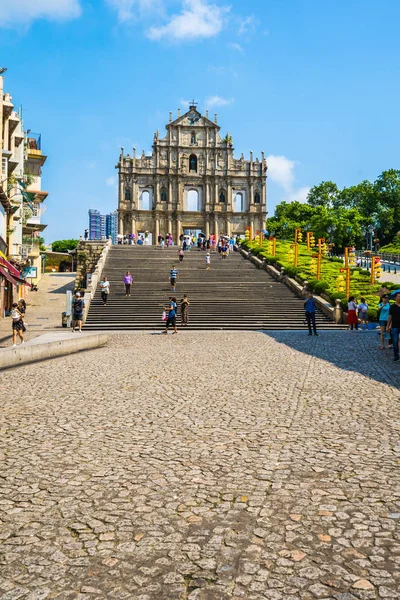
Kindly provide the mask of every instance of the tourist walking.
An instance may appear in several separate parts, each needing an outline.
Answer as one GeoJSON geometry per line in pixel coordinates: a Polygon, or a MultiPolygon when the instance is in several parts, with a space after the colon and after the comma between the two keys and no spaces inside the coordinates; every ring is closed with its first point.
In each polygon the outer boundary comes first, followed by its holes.
{"type": "Polygon", "coordinates": [[[131,288],[133,280],[132,276],[129,271],[127,271],[125,277],[124,275],[124,280],[126,296],[127,297],[131,295],[131,288]]]}
{"type": "Polygon", "coordinates": [[[358,324],[357,309],[358,307],[354,296],[350,296],[348,300],[348,309],[347,324],[349,325],[349,329],[351,330],[355,327],[356,330],[358,330],[358,324]]]}
{"type": "Polygon", "coordinates": [[[390,306],[388,322],[387,327],[388,332],[390,332],[392,336],[393,344],[394,360],[395,362],[399,361],[399,347],[400,325],[400,292],[395,293],[395,303],[390,306]]]}
{"type": "Polygon", "coordinates": [[[179,260],[181,262],[182,262],[184,257],[184,253],[183,248],[180,248],[178,252],[179,260]]]}
{"type": "Polygon", "coordinates": [[[366,328],[367,331],[368,329],[368,305],[365,300],[365,298],[361,298],[361,302],[358,306],[358,317],[360,321],[361,327],[361,331],[363,328],[363,324],[365,324],[366,328]]]}
{"type": "Polygon", "coordinates": [[[211,256],[209,252],[208,251],[205,258],[206,262],[206,270],[210,270],[211,266],[211,256]]]}
{"type": "Polygon", "coordinates": [[[107,278],[108,277],[104,277],[102,281],[100,283],[101,293],[101,297],[103,302],[103,306],[107,304],[108,296],[110,292],[110,283],[107,278]]]}
{"type": "Polygon", "coordinates": [[[86,307],[84,301],[79,292],[77,292],[74,299],[72,303],[72,332],[75,332],[76,324],[78,327],[78,332],[82,333],[83,309],[86,307]]]}
{"type": "Polygon", "coordinates": [[[17,334],[20,339],[22,344],[24,343],[24,339],[23,334],[25,328],[24,327],[23,315],[18,308],[18,305],[15,301],[12,305],[11,314],[12,321],[13,343],[13,347],[17,346],[16,340],[17,342],[17,334]]]}
{"type": "MultiPolygon", "coordinates": [[[[390,306],[388,295],[384,295],[381,300],[381,301],[378,305],[378,315],[380,330],[381,345],[381,349],[384,350],[385,348],[385,340],[388,336],[387,328],[389,316],[390,306]]],[[[390,339],[390,333],[389,336],[390,339]]]]}
{"type": "Polygon", "coordinates": [[[164,334],[168,334],[168,330],[170,325],[172,326],[174,330],[173,333],[177,333],[176,320],[176,312],[177,310],[176,297],[172,297],[170,300],[169,305],[164,308],[166,309],[164,309],[167,313],[167,319],[164,334]]]}
{"type": "Polygon", "coordinates": [[[311,291],[310,293],[309,291],[307,299],[304,304],[305,313],[307,325],[308,325],[309,333],[308,335],[311,336],[313,335],[318,336],[316,325],[316,307],[315,300],[311,291]]]}
{"type": "Polygon", "coordinates": [[[170,271],[170,277],[171,291],[175,292],[177,278],[179,273],[179,272],[174,265],[170,271]]]}
{"type": "Polygon", "coordinates": [[[181,321],[183,326],[186,327],[188,326],[188,318],[189,310],[190,303],[188,299],[187,294],[184,294],[182,299],[180,303],[181,313],[181,321]]]}

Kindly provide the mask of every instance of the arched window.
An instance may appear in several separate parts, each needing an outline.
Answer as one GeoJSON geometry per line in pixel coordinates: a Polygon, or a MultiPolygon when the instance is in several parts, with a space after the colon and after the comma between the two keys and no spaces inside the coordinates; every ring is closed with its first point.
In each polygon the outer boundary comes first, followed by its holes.
{"type": "Polygon", "coordinates": [[[191,134],[191,144],[194,145],[196,144],[196,133],[193,131],[191,134]]]}
{"type": "Polygon", "coordinates": [[[192,171],[197,172],[197,157],[195,154],[191,154],[189,158],[189,171],[192,171]]]}
{"type": "Polygon", "coordinates": [[[254,203],[256,204],[260,204],[260,194],[257,190],[254,196],[254,203]]]}
{"type": "Polygon", "coordinates": [[[129,188],[125,188],[125,199],[126,201],[130,201],[131,199],[131,193],[129,188]]]}
{"type": "Polygon", "coordinates": [[[234,207],[234,212],[243,212],[244,210],[243,194],[240,192],[239,192],[235,194],[234,207]]]}
{"type": "Polygon", "coordinates": [[[190,211],[195,212],[199,211],[199,195],[197,190],[193,189],[192,189],[188,191],[187,196],[187,210],[190,211]]]}
{"type": "Polygon", "coordinates": [[[219,202],[221,203],[225,203],[225,194],[222,190],[219,195],[219,202]]]}
{"type": "Polygon", "coordinates": [[[161,202],[167,202],[167,193],[165,189],[162,189],[161,192],[161,202]]]}
{"type": "Polygon", "coordinates": [[[141,206],[142,210],[151,210],[150,201],[150,194],[148,190],[143,190],[141,196],[141,206]]]}

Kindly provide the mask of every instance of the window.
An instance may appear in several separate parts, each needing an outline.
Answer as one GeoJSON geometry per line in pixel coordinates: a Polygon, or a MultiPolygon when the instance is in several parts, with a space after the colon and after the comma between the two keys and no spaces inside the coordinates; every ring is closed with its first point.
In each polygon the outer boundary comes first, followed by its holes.
{"type": "Polygon", "coordinates": [[[225,194],[222,190],[219,195],[219,202],[221,203],[225,203],[225,194]]]}
{"type": "Polygon", "coordinates": [[[141,206],[142,210],[151,210],[150,201],[150,192],[147,190],[143,190],[141,196],[141,206]]]}
{"type": "Polygon", "coordinates": [[[199,211],[199,195],[197,190],[193,189],[192,189],[188,191],[187,198],[187,210],[190,211],[195,212],[199,211]]]}
{"type": "Polygon", "coordinates": [[[256,204],[260,204],[260,193],[257,191],[254,196],[254,203],[256,204]]]}
{"type": "Polygon", "coordinates": [[[167,202],[167,193],[165,189],[162,189],[161,192],[161,202],[167,202]]]}
{"type": "Polygon", "coordinates": [[[192,171],[197,172],[197,156],[194,154],[192,154],[189,159],[189,171],[192,171]]]}
{"type": "Polygon", "coordinates": [[[194,145],[197,143],[196,137],[196,133],[193,131],[191,135],[191,144],[194,145]]]}
{"type": "Polygon", "coordinates": [[[2,158],[1,171],[1,175],[4,175],[7,179],[7,161],[8,163],[7,158],[2,158]]]}
{"type": "Polygon", "coordinates": [[[234,212],[244,212],[244,206],[243,197],[243,193],[239,192],[235,194],[234,203],[234,212]]]}
{"type": "Polygon", "coordinates": [[[131,199],[131,195],[130,190],[129,188],[125,188],[125,199],[126,201],[130,201],[131,199]]]}

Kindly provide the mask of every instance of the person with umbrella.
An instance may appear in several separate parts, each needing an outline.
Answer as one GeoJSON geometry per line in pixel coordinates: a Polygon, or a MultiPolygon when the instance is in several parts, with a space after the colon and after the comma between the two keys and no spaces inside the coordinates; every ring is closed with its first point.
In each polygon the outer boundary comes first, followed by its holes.
{"type": "Polygon", "coordinates": [[[389,316],[388,320],[387,331],[391,333],[393,342],[394,362],[399,361],[399,346],[400,324],[400,288],[391,293],[390,298],[395,300],[395,303],[391,305],[389,312],[389,316]]]}

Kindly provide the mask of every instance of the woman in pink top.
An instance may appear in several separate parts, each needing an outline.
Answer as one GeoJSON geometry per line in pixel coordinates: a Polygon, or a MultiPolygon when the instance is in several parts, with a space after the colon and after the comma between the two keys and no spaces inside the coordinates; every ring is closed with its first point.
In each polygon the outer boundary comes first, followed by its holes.
{"type": "Polygon", "coordinates": [[[124,281],[126,293],[126,296],[130,296],[131,294],[131,287],[133,279],[129,271],[127,271],[125,276],[124,277],[124,281]]]}

